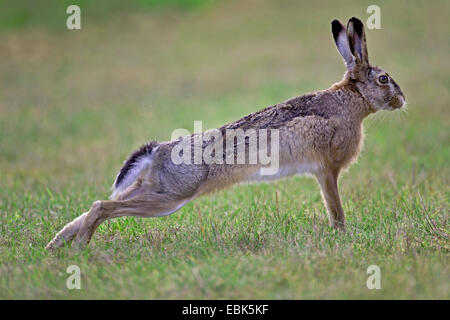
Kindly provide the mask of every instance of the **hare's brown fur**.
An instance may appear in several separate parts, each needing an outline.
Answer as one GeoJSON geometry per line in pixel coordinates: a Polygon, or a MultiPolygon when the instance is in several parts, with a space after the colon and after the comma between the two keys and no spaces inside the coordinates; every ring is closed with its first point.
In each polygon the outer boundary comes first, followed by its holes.
{"type": "MultiPolygon", "coordinates": [[[[343,79],[328,89],[293,98],[249,115],[218,129],[223,135],[230,129],[254,130],[257,138],[261,129],[271,130],[276,129],[279,133],[279,169],[274,178],[304,173],[315,176],[320,185],[331,223],[335,228],[344,229],[345,219],[339,195],[337,182],[339,174],[355,160],[362,147],[363,137],[362,121],[368,115],[381,109],[391,110],[402,107],[405,99],[398,85],[390,77],[385,84],[383,76],[388,77],[382,70],[369,64],[364,29],[361,22],[355,18],[351,18],[346,27],[336,20],[332,21],[332,31],[338,50],[344,59],[347,69],[343,79]]],[[[173,141],[157,143],[151,142],[133,154],[127,161],[116,179],[113,200],[95,201],[91,209],[64,227],[47,246],[48,249],[54,249],[75,238],[76,245],[88,243],[99,224],[108,219],[123,216],[156,217],[173,213],[195,197],[241,182],[267,179],[260,174],[261,164],[210,164],[203,162],[196,164],[174,164],[170,155],[180,139],[173,141]]],[[[203,151],[210,146],[212,142],[202,144],[203,151]]],[[[213,143],[224,143],[220,140],[213,143]]]]}

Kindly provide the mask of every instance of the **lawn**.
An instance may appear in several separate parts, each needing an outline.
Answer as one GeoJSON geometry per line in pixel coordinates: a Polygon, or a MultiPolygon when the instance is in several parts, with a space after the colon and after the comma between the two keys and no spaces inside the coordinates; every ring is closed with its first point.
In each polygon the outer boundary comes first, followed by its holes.
{"type": "Polygon", "coordinates": [[[169,140],[174,129],[183,128],[193,131],[194,120],[202,120],[204,129],[217,127],[264,107],[313,90],[323,89],[340,80],[345,69],[331,36],[330,21],[335,18],[345,20],[355,15],[365,22],[367,3],[353,0],[337,7],[334,1],[303,4],[298,1],[182,1],[183,5],[152,5],[158,1],[132,1],[124,8],[114,5],[102,11],[82,1],[82,29],[70,31],[65,28],[65,10],[55,10],[47,0],[39,11],[19,0],[10,9],[12,18],[0,24],[0,299],[351,299],[450,299],[449,237],[450,73],[448,30],[449,1],[380,1],[382,30],[366,30],[371,62],[387,70],[400,85],[408,100],[408,112],[381,112],[365,120],[366,143],[358,162],[340,178],[340,189],[349,230],[345,235],[331,229],[315,180],[300,176],[268,184],[241,185],[194,201],[171,216],[149,219],[121,218],[102,223],[89,246],[81,251],[68,247],[51,254],[43,248],[64,225],[88,209],[93,201],[109,197],[111,185],[126,156],[150,139],[169,140]],[[81,290],[66,289],[67,266],[78,265],[81,271],[81,290]],[[379,265],[381,272],[381,290],[369,290],[366,285],[368,266],[379,265]]]}

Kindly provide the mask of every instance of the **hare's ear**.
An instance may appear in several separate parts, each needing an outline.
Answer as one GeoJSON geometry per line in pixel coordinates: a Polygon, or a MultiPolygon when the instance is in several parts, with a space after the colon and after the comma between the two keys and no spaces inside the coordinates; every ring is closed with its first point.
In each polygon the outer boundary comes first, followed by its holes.
{"type": "Polygon", "coordinates": [[[345,26],[337,20],[334,20],[331,22],[332,26],[332,33],[338,50],[345,62],[346,66],[349,71],[352,71],[354,64],[354,58],[351,52],[348,40],[345,26]]]}
{"type": "Polygon", "coordinates": [[[350,46],[350,50],[352,54],[356,59],[356,64],[360,67],[368,67],[369,63],[367,47],[366,38],[363,24],[358,18],[352,17],[348,22],[347,26],[347,30],[348,42],[350,46]]]}

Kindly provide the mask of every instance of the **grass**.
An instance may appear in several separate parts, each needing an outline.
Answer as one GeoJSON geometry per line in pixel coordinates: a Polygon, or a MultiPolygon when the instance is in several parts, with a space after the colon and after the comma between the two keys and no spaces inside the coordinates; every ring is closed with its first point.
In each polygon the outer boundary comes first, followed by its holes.
{"type": "Polygon", "coordinates": [[[38,3],[31,3],[26,0],[16,0],[13,2],[9,1],[0,3],[0,31],[15,29],[20,28],[24,29],[39,28],[45,28],[54,32],[60,32],[65,30],[60,26],[64,26],[67,18],[69,16],[66,12],[67,7],[74,4],[79,6],[82,10],[83,20],[87,21],[89,26],[93,21],[103,21],[114,18],[120,12],[124,13],[140,11],[166,10],[164,9],[183,11],[199,8],[215,1],[213,0],[129,0],[125,2],[118,0],[98,0],[94,2],[87,0],[42,0],[38,3]]]}
{"type": "Polygon", "coordinates": [[[330,4],[303,4],[288,1],[272,2],[233,1],[183,10],[155,8],[106,13],[103,19],[84,23],[81,31],[60,30],[34,16],[36,25],[10,25],[1,32],[0,99],[0,299],[68,299],[117,298],[172,299],[203,298],[256,299],[366,299],[449,299],[449,198],[450,118],[448,110],[450,80],[446,26],[449,4],[443,0],[440,5],[423,2],[381,2],[383,30],[366,30],[371,60],[387,70],[401,86],[409,103],[408,113],[381,113],[366,120],[366,145],[358,162],[341,178],[340,185],[349,232],[343,236],[330,228],[317,184],[312,179],[295,177],[270,184],[243,185],[194,201],[169,217],[153,219],[119,218],[101,225],[89,247],[78,252],[68,247],[49,255],[43,248],[62,226],[89,208],[93,201],[107,198],[114,177],[126,155],[148,139],[168,140],[174,128],[193,129],[193,120],[202,120],[206,130],[290,97],[326,87],[341,78],[344,68],[332,41],[329,23],[333,18],[365,17],[365,7],[358,0],[334,9],[330,4]],[[66,268],[74,263],[81,268],[81,290],[66,289],[66,268]],[[367,290],[368,265],[380,265],[382,290],[367,290]]]}

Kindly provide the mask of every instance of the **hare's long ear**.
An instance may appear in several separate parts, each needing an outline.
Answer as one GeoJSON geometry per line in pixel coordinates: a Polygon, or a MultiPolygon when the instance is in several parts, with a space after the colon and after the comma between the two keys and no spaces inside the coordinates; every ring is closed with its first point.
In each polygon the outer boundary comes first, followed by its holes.
{"type": "Polygon", "coordinates": [[[348,40],[345,26],[337,20],[334,20],[331,22],[332,26],[332,32],[337,48],[339,52],[343,58],[347,68],[350,71],[352,71],[355,64],[355,60],[351,52],[348,40]]]}
{"type": "Polygon", "coordinates": [[[347,27],[347,31],[348,41],[352,55],[356,58],[356,64],[363,68],[369,66],[369,62],[368,55],[366,39],[363,23],[359,19],[352,17],[348,22],[347,27]]]}

